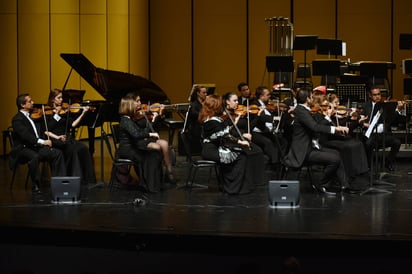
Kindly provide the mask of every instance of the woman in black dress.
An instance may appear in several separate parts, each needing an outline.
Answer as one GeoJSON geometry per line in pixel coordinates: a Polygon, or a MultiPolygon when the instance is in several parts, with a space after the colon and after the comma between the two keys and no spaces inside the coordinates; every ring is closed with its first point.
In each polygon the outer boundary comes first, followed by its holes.
{"type": "Polygon", "coordinates": [[[148,121],[145,113],[136,119],[137,111],[140,107],[140,97],[125,96],[121,100],[119,108],[120,119],[119,134],[119,157],[131,159],[141,166],[139,170],[143,173],[139,175],[141,184],[150,192],[159,192],[163,176],[162,161],[165,160],[168,181],[174,181],[170,158],[168,155],[169,150],[168,141],[159,138],[159,134],[153,131],[150,125],[151,121],[148,121]]]}
{"type": "Polygon", "coordinates": [[[48,103],[50,115],[46,115],[47,126],[46,133],[49,137],[53,139],[53,146],[63,151],[66,165],[67,175],[72,176],[80,176],[83,184],[91,184],[96,183],[96,178],[94,168],[93,161],[88,148],[84,143],[75,140],[70,132],[72,128],[76,128],[89,109],[89,106],[81,107],[76,109],[79,113],[72,113],[69,104],[63,109],[63,95],[61,90],[57,89],[52,89],[49,94],[48,103]]]}
{"type": "Polygon", "coordinates": [[[202,155],[204,159],[216,161],[220,164],[220,167],[223,191],[228,194],[244,194],[252,192],[254,190],[256,182],[252,172],[252,168],[249,168],[251,161],[245,151],[250,149],[250,142],[243,137],[238,138],[231,134],[231,130],[230,121],[223,118],[222,97],[213,94],[206,97],[201,111],[199,115],[199,121],[202,126],[202,155]]]}

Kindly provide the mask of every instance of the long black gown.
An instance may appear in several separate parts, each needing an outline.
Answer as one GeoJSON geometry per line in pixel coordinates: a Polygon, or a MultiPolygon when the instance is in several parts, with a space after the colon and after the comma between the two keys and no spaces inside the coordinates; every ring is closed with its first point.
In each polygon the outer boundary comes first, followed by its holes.
{"type": "Polygon", "coordinates": [[[73,121],[72,117],[65,114],[60,115],[58,114],[55,114],[47,116],[47,129],[51,132],[57,135],[66,135],[66,142],[59,140],[53,140],[53,146],[62,150],[63,152],[66,165],[67,175],[70,176],[80,176],[83,184],[91,184],[96,183],[96,178],[94,168],[93,161],[88,148],[84,143],[75,140],[70,133],[71,125],[73,121]]]}
{"type": "Polygon", "coordinates": [[[223,191],[228,194],[246,194],[252,192],[255,188],[257,184],[260,184],[264,174],[264,157],[261,150],[255,148],[252,143],[251,149],[240,147],[237,143],[237,138],[230,134],[230,126],[224,120],[219,117],[214,117],[202,123],[203,136],[202,157],[205,159],[212,160],[220,163],[220,168],[223,191]],[[231,163],[223,163],[220,155],[218,149],[220,145],[225,145],[239,152],[236,160],[231,163]]]}
{"type": "Polygon", "coordinates": [[[146,148],[148,143],[155,140],[149,136],[150,129],[144,125],[146,121],[136,122],[127,116],[122,116],[120,119],[119,134],[119,157],[130,159],[136,162],[136,165],[140,165],[141,168],[137,168],[143,173],[139,174],[140,184],[150,192],[160,192],[163,175],[162,165],[163,157],[161,151],[146,148]]]}

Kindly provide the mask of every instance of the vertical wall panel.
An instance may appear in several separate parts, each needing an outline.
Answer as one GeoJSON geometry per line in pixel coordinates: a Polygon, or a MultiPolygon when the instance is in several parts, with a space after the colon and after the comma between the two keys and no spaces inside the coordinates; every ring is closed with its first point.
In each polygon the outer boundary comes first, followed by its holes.
{"type": "MultiPolygon", "coordinates": [[[[61,53],[79,53],[79,0],[51,0],[50,3],[51,8],[50,23],[50,42],[51,50],[50,48],[51,68],[51,81],[50,88],[63,88],[71,68],[60,56],[61,53]]],[[[80,89],[80,77],[76,72],[72,72],[66,86],[67,89],[80,89]]]]}
{"type": "Polygon", "coordinates": [[[363,1],[351,0],[339,1],[339,31],[340,35],[347,43],[347,50],[348,56],[352,61],[371,60],[390,61],[390,50],[391,42],[390,37],[391,27],[390,0],[382,1],[379,5],[373,0],[365,0],[363,1]]]}
{"type": "MultiPolygon", "coordinates": [[[[106,0],[90,0],[88,1],[80,1],[80,50],[96,67],[103,68],[107,68],[107,35],[106,4],[106,0]]],[[[92,88],[86,81],[82,80],[81,85],[81,89],[86,89],[88,94],[88,99],[104,99],[101,95],[92,88]]]]}
{"type": "MultiPolygon", "coordinates": [[[[191,4],[191,0],[178,0],[174,1],[160,0],[150,2],[150,17],[151,71],[151,79],[163,89],[173,103],[180,102],[186,102],[192,85],[191,80],[191,4]]],[[[204,40],[204,43],[213,44],[215,41],[208,41],[204,40]]]]}
{"type": "MultiPolygon", "coordinates": [[[[291,11],[290,10],[290,1],[288,0],[271,1],[261,0],[249,0],[249,18],[248,22],[249,34],[249,48],[248,46],[249,54],[249,78],[248,82],[253,93],[255,91],[256,87],[262,85],[271,86],[274,78],[273,72],[270,74],[266,72],[266,56],[270,54],[269,31],[269,25],[265,22],[265,18],[279,17],[290,18],[291,11]]],[[[241,79],[236,79],[240,82],[241,79]]]]}
{"type": "Polygon", "coordinates": [[[393,97],[399,99],[403,99],[404,88],[403,83],[403,79],[411,76],[402,74],[402,66],[401,68],[402,60],[405,59],[412,58],[412,49],[406,50],[402,49],[401,51],[399,48],[399,35],[402,33],[412,34],[412,25],[410,22],[412,11],[412,6],[409,0],[395,0],[394,3],[394,25],[393,46],[393,50],[394,61],[398,68],[394,71],[393,78],[393,97]]]}
{"type": "MultiPolygon", "coordinates": [[[[310,2],[303,0],[295,0],[294,19],[295,35],[316,35],[320,38],[333,39],[341,39],[341,37],[335,37],[336,33],[335,32],[336,27],[335,18],[335,1],[327,0],[311,0],[310,2]]],[[[306,55],[306,62],[311,64],[313,59],[320,59],[335,58],[335,56],[316,55],[316,49],[307,50],[306,55]]],[[[304,63],[304,50],[296,50],[294,55],[296,63],[304,63]]],[[[314,86],[320,85],[321,76],[314,76],[312,79],[314,86]]]]}
{"type": "Polygon", "coordinates": [[[129,26],[130,30],[129,35],[130,36],[129,40],[130,44],[129,49],[129,54],[130,73],[132,73],[147,78],[149,73],[149,27],[148,0],[129,0],[129,19],[130,17],[129,26]]]}
{"type": "Polygon", "coordinates": [[[246,34],[245,30],[246,18],[246,6],[244,1],[236,0],[221,1],[217,0],[196,0],[194,3],[194,73],[194,81],[198,83],[203,82],[207,82],[216,83],[217,87],[216,92],[222,94],[228,91],[233,91],[239,79],[244,81],[245,73],[244,65],[245,63],[245,54],[246,34]]]}
{"type": "Polygon", "coordinates": [[[18,72],[19,92],[29,92],[36,103],[43,103],[47,102],[48,92],[50,84],[50,67],[49,26],[49,0],[22,0],[18,2],[19,15],[18,20],[18,45],[19,67],[18,72]]]}
{"type": "Polygon", "coordinates": [[[113,70],[117,70],[121,71],[128,72],[129,68],[129,35],[128,4],[129,0],[108,0],[107,3],[108,8],[107,21],[107,46],[108,56],[107,65],[109,69],[113,70]]]}
{"type": "MultiPolygon", "coordinates": [[[[17,111],[15,101],[18,91],[17,64],[17,24],[16,26],[17,18],[17,3],[13,0],[6,1],[2,1],[0,5],[0,33],[3,43],[0,43],[0,57],[1,61],[0,76],[0,95],[1,93],[0,107],[2,111],[2,119],[0,119],[0,128],[3,130],[10,126],[12,117],[17,111]]],[[[3,148],[1,148],[1,154],[3,154],[3,148]]]]}

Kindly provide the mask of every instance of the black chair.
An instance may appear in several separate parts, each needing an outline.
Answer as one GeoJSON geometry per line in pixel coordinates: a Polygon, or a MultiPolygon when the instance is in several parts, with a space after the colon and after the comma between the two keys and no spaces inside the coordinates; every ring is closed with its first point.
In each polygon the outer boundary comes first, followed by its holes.
{"type": "Polygon", "coordinates": [[[138,168],[137,172],[139,176],[142,174],[140,165],[136,163],[132,160],[123,158],[119,158],[117,154],[117,151],[120,140],[119,139],[119,131],[120,125],[111,123],[110,125],[111,133],[113,141],[114,153],[112,147],[107,137],[104,139],[106,143],[109,154],[112,160],[112,166],[110,179],[109,184],[109,189],[112,190],[114,186],[114,182],[116,181],[116,175],[120,167],[126,167],[129,175],[133,166],[134,166],[138,168]]]}
{"type": "Polygon", "coordinates": [[[190,190],[194,187],[201,188],[208,188],[208,186],[194,183],[196,176],[198,170],[204,168],[208,169],[209,171],[208,179],[207,183],[209,184],[212,172],[212,169],[214,169],[215,175],[219,185],[220,185],[220,177],[218,168],[218,164],[214,161],[202,159],[201,157],[194,157],[191,152],[190,147],[190,140],[186,132],[181,132],[180,135],[183,147],[187,158],[189,170],[188,171],[188,176],[186,182],[182,187],[190,190]]]}
{"type": "MultiPolygon", "coordinates": [[[[15,163],[11,164],[10,162],[10,168],[12,171],[12,177],[10,183],[10,190],[14,189],[13,188],[14,183],[16,174],[20,165],[23,165],[28,163],[28,161],[24,162],[21,162],[21,160],[17,158],[18,159],[13,159],[15,163]]],[[[13,149],[14,145],[14,141],[13,134],[14,136],[13,130],[14,129],[10,126],[4,133],[8,134],[7,138],[9,139],[9,143],[11,148],[13,149]]],[[[40,161],[40,163],[42,165],[41,169],[41,173],[42,177],[41,180],[45,177],[44,175],[46,172],[46,168],[48,164],[47,160],[40,161]]],[[[27,189],[28,184],[30,175],[30,171],[28,169],[25,181],[25,189],[27,189]]],[[[10,161],[12,160],[12,157],[9,157],[10,161]]]]}

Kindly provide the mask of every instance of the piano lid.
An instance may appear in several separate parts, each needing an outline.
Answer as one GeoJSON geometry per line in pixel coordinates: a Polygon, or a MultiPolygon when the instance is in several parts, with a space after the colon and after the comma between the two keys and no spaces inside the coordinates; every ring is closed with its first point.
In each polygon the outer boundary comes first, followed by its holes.
{"type": "Polygon", "coordinates": [[[61,53],[60,56],[85,80],[98,92],[107,100],[111,101],[116,100],[120,100],[125,95],[130,92],[138,92],[144,102],[148,101],[153,103],[157,102],[162,103],[170,101],[167,96],[161,88],[151,81],[140,76],[127,73],[99,68],[94,65],[81,53],[61,53]]]}

